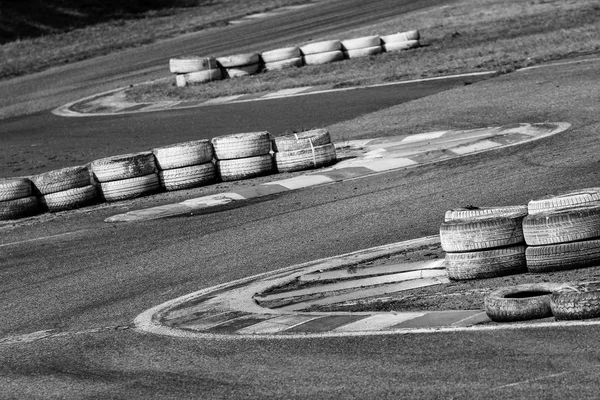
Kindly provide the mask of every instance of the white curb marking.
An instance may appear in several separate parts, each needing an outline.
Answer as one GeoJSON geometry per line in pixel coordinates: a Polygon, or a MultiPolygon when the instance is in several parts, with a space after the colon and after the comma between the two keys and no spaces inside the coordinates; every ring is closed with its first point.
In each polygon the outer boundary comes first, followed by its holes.
{"type": "Polygon", "coordinates": [[[303,176],[292,178],[287,179],[274,182],[265,183],[265,185],[280,185],[285,187],[291,190],[296,189],[322,184],[335,182],[334,180],[328,177],[320,175],[311,175],[307,176],[303,176]]]}
{"type": "Polygon", "coordinates": [[[490,140],[484,140],[473,144],[460,146],[452,148],[449,150],[455,153],[462,155],[494,148],[497,147],[502,146],[502,144],[494,142],[490,140]]]}
{"type": "Polygon", "coordinates": [[[425,315],[427,313],[421,312],[408,312],[396,314],[394,313],[384,314],[379,314],[351,323],[333,329],[333,332],[355,332],[360,331],[364,332],[373,331],[379,331],[393,326],[425,315]]]}

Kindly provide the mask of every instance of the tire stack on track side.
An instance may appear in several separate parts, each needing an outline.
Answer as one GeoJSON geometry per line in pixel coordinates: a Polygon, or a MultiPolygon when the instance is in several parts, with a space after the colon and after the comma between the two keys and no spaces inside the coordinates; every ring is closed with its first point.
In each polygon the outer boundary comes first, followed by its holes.
{"type": "Polygon", "coordinates": [[[226,77],[232,78],[253,75],[261,72],[263,66],[259,53],[245,53],[243,54],[238,54],[230,56],[226,56],[217,58],[218,65],[222,68],[226,77]]]}
{"type": "Polygon", "coordinates": [[[176,75],[176,85],[179,87],[184,87],[188,84],[193,84],[204,83],[223,79],[223,75],[222,70],[218,67],[216,59],[212,57],[207,57],[190,56],[186,57],[178,57],[170,59],[170,71],[176,75]]]}
{"type": "Polygon", "coordinates": [[[494,291],[487,295],[484,300],[485,310],[492,321],[499,322],[510,322],[546,318],[553,316],[551,305],[551,299],[554,293],[562,289],[563,284],[542,282],[544,283],[540,283],[526,284],[501,288],[494,291]]]}
{"type": "Polygon", "coordinates": [[[369,36],[360,38],[345,40],[342,41],[342,50],[345,58],[351,59],[355,58],[372,56],[380,54],[382,51],[381,40],[379,36],[369,36]]]}
{"type": "Polygon", "coordinates": [[[397,52],[406,50],[421,46],[420,45],[420,33],[416,30],[408,31],[390,35],[381,36],[382,46],[384,52],[397,52]]]}
{"type": "Polygon", "coordinates": [[[139,197],[160,191],[160,185],[158,175],[156,172],[155,159],[153,153],[149,152],[127,154],[105,158],[93,161],[90,165],[94,180],[100,183],[101,192],[105,200],[109,202],[124,200],[139,197]]]}
{"type": "Polygon", "coordinates": [[[526,271],[525,255],[525,247],[523,238],[522,221],[527,214],[527,206],[500,207],[463,209],[450,210],[446,212],[445,219],[440,228],[440,236],[442,248],[446,253],[446,268],[449,278],[455,280],[481,279],[502,276],[526,271]]]}
{"type": "Polygon", "coordinates": [[[553,314],[556,320],[578,320],[594,318],[600,318],[600,281],[583,282],[567,284],[562,288],[551,295],[550,306],[553,314]]]}
{"type": "Polygon", "coordinates": [[[528,203],[529,214],[523,221],[523,229],[525,240],[528,245],[526,256],[528,271],[537,273],[596,266],[600,266],[600,188],[590,188],[532,201],[528,203]]]}
{"type": "Polygon", "coordinates": [[[217,173],[222,181],[231,181],[251,178],[269,174],[273,172],[273,159],[271,155],[271,138],[269,132],[255,132],[226,135],[213,138],[212,141],[216,163],[217,173]]]}
{"type": "Polygon", "coordinates": [[[33,189],[31,181],[26,178],[7,178],[5,179],[0,179],[0,220],[9,220],[21,218],[34,215],[40,212],[41,208],[37,197],[33,195],[33,189]]]}
{"type": "Polygon", "coordinates": [[[328,131],[324,129],[316,129],[287,136],[277,137],[272,140],[272,146],[274,153],[275,166],[278,172],[290,172],[322,167],[330,165],[336,161],[336,150],[334,144],[331,143],[330,135],[328,131]]]}
{"type": "Polygon", "coordinates": [[[159,179],[162,187],[168,191],[186,189],[206,185],[215,181],[216,177],[216,169],[212,161],[213,157],[213,147],[210,140],[197,140],[156,148],[152,151],[155,157],[158,170],[159,179]]]}
{"type": "Polygon", "coordinates": [[[264,63],[264,67],[266,71],[278,70],[295,67],[300,67],[304,65],[304,62],[299,47],[287,47],[264,52],[260,55],[264,63]]]}
{"type": "Polygon", "coordinates": [[[77,166],[58,169],[30,177],[33,184],[35,193],[39,196],[40,202],[48,211],[53,212],[62,211],[90,205],[98,201],[98,192],[95,186],[91,184],[90,175],[87,166],[77,166]]]}
{"type": "Polygon", "coordinates": [[[344,55],[342,51],[342,43],[338,40],[331,40],[327,41],[324,41],[306,44],[300,47],[303,56],[304,64],[309,65],[316,65],[325,64],[337,61],[340,61],[344,59],[344,55]]]}

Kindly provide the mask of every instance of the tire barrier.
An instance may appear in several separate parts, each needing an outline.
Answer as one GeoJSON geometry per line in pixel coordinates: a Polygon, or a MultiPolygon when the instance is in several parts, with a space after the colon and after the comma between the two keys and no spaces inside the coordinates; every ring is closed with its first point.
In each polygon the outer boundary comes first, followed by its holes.
{"type": "Polygon", "coordinates": [[[233,78],[257,74],[263,71],[272,71],[308,65],[320,65],[354,58],[374,56],[384,52],[395,52],[407,50],[420,46],[420,33],[416,30],[381,36],[376,35],[344,40],[327,40],[271,50],[260,53],[247,53],[215,58],[211,57],[191,56],[175,57],[170,59],[169,66],[171,73],[176,75],[175,86],[182,87],[192,84],[200,84],[228,78],[233,78]]]}
{"type": "Polygon", "coordinates": [[[152,150],[155,157],[158,174],[161,187],[168,191],[187,189],[206,185],[215,181],[216,177],[216,170],[212,161],[214,156],[214,152],[212,144],[207,138],[203,140],[192,141],[156,148],[152,150]]]}
{"type": "Polygon", "coordinates": [[[501,288],[494,291],[487,295],[484,300],[484,305],[486,313],[492,321],[499,322],[511,322],[551,317],[553,315],[551,307],[551,298],[555,292],[561,289],[564,285],[555,283],[533,283],[501,288]]]}
{"type": "Polygon", "coordinates": [[[31,179],[34,189],[35,194],[38,195],[42,206],[50,212],[62,211],[81,207],[92,204],[97,201],[98,193],[95,186],[91,184],[90,176],[87,167],[82,166],[64,168],[32,176],[31,179]]]}
{"type": "Polygon", "coordinates": [[[37,214],[40,210],[40,204],[37,197],[33,195],[33,190],[31,181],[26,178],[8,178],[6,179],[0,179],[0,220],[8,220],[21,218],[37,214]]]}
{"type": "Polygon", "coordinates": [[[596,281],[594,282],[585,282],[565,285],[564,287],[552,294],[550,301],[551,310],[556,320],[580,320],[600,317],[600,282],[596,281]]]}
{"type": "Polygon", "coordinates": [[[278,172],[290,172],[322,167],[327,166],[335,162],[337,158],[335,147],[331,142],[329,132],[324,129],[317,129],[301,132],[291,135],[273,138],[271,144],[274,152],[273,156],[276,168],[278,172]]]}
{"type": "Polygon", "coordinates": [[[271,154],[271,136],[267,131],[261,132],[252,132],[220,136],[212,139],[216,164],[217,175],[223,181],[231,181],[251,178],[271,174],[273,171],[273,160],[271,154]]]}

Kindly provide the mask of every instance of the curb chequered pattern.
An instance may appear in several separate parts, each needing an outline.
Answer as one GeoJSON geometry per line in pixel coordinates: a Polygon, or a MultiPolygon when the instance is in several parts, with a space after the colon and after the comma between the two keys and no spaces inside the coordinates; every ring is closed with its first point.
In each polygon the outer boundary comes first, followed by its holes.
{"type": "Polygon", "coordinates": [[[308,174],[263,184],[233,192],[224,193],[187,200],[179,203],[132,211],[107,218],[104,222],[129,222],[163,218],[193,213],[194,211],[227,204],[231,202],[265,196],[297,189],[326,184],[367,176],[396,169],[413,167],[523,143],[556,134],[570,128],[569,123],[547,123],[545,124],[517,124],[509,126],[457,131],[442,131],[385,138],[350,141],[336,144],[339,162],[333,166],[308,174]],[[342,160],[345,153],[354,158],[342,160]]]}

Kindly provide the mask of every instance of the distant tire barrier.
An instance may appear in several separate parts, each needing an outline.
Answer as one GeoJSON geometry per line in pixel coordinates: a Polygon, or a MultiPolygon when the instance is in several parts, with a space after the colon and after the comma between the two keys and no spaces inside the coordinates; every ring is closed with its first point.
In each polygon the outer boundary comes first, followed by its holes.
{"type": "Polygon", "coordinates": [[[277,49],[263,52],[261,55],[263,62],[266,64],[292,59],[301,58],[302,55],[300,51],[299,47],[288,47],[286,48],[277,49]]]}
{"type": "Polygon", "coordinates": [[[91,162],[90,166],[94,179],[99,182],[107,182],[138,177],[150,174],[156,170],[154,154],[150,152],[143,152],[141,153],[120,155],[101,159],[91,162]]]}
{"type": "Polygon", "coordinates": [[[280,70],[287,68],[300,67],[304,65],[303,57],[293,58],[284,60],[265,63],[264,67],[266,71],[280,70]]]}
{"type": "Polygon", "coordinates": [[[369,48],[381,45],[381,40],[380,36],[374,35],[376,36],[369,36],[353,39],[349,39],[341,41],[342,49],[343,51],[354,50],[360,49],[369,48]]]}
{"type": "Polygon", "coordinates": [[[589,205],[600,204],[600,187],[588,188],[545,197],[537,200],[533,200],[528,203],[528,213],[531,215],[535,214],[560,211],[573,208],[573,207],[589,205]]]}
{"type": "Polygon", "coordinates": [[[449,278],[455,280],[465,280],[490,278],[519,273],[523,273],[527,271],[525,259],[525,245],[517,245],[497,249],[483,250],[482,251],[446,253],[445,261],[446,269],[449,278]]]}
{"type": "Polygon", "coordinates": [[[330,133],[325,129],[315,129],[312,130],[300,132],[290,135],[275,137],[272,140],[272,147],[274,152],[281,152],[299,150],[310,148],[312,146],[320,146],[331,143],[330,133]]]}
{"type": "Polygon", "coordinates": [[[417,40],[409,40],[411,41],[384,43],[382,46],[383,51],[389,53],[398,52],[407,50],[415,48],[420,46],[420,42],[417,40]]]}
{"type": "Polygon", "coordinates": [[[218,174],[222,181],[232,181],[251,178],[260,176],[267,175],[273,172],[273,160],[270,154],[256,156],[236,159],[229,159],[217,160],[216,165],[218,174]]]}
{"type": "Polygon", "coordinates": [[[552,312],[556,320],[580,320],[600,317],[600,282],[587,282],[568,285],[553,293],[551,297],[550,304],[552,312]]]}
{"type": "Polygon", "coordinates": [[[420,35],[418,31],[412,30],[413,31],[408,31],[390,35],[381,36],[382,47],[385,52],[395,52],[407,50],[420,46],[420,35]]]}
{"type": "Polygon", "coordinates": [[[96,203],[98,200],[98,191],[94,185],[86,185],[86,186],[69,189],[44,195],[40,200],[42,205],[48,209],[51,212],[63,211],[83,207],[96,203]]]}
{"type": "Polygon", "coordinates": [[[34,215],[40,212],[41,208],[37,197],[33,196],[29,196],[21,198],[0,201],[0,220],[9,220],[27,217],[34,215]]]}
{"type": "Polygon", "coordinates": [[[213,70],[218,69],[217,62],[214,57],[185,56],[183,57],[177,57],[171,58],[169,62],[170,72],[177,74],[185,74],[197,72],[202,71],[213,70]]]}
{"type": "Polygon", "coordinates": [[[600,239],[594,239],[575,242],[557,244],[541,246],[529,246],[526,251],[527,267],[530,272],[536,273],[557,271],[562,270],[600,266],[600,239]]]}
{"type": "Polygon", "coordinates": [[[308,148],[297,150],[278,152],[274,153],[274,159],[276,168],[278,172],[290,172],[323,167],[333,164],[336,160],[336,152],[335,147],[332,143],[320,146],[315,146],[308,148]]]}
{"type": "Polygon", "coordinates": [[[259,53],[246,53],[216,58],[218,63],[225,71],[226,76],[232,78],[256,74],[261,71],[262,67],[259,53]]]}
{"type": "Polygon", "coordinates": [[[201,164],[159,171],[159,178],[161,186],[168,191],[187,189],[201,186],[215,182],[217,175],[215,165],[211,162],[201,164]]]}
{"type": "Polygon", "coordinates": [[[352,59],[356,58],[374,56],[380,54],[383,50],[381,46],[370,47],[366,48],[350,50],[344,50],[343,53],[345,58],[352,59]]]}
{"type": "Polygon", "coordinates": [[[111,202],[131,199],[158,192],[160,189],[160,185],[158,176],[155,172],[151,174],[118,180],[101,182],[100,185],[103,197],[106,201],[111,202]]]}
{"type": "Polygon", "coordinates": [[[341,41],[337,40],[330,40],[326,41],[323,41],[306,44],[300,47],[301,52],[304,56],[309,55],[329,52],[342,51],[342,46],[341,41]]]}
{"type": "Polygon", "coordinates": [[[269,154],[271,149],[271,138],[268,132],[265,131],[261,132],[254,132],[226,135],[216,137],[212,139],[214,151],[214,155],[217,160],[224,160],[245,158],[269,154]]]}
{"type": "Polygon", "coordinates": [[[485,217],[525,217],[527,214],[527,206],[498,206],[496,207],[468,207],[455,209],[446,211],[445,216],[445,222],[456,220],[485,217]]]}
{"type": "Polygon", "coordinates": [[[189,84],[205,83],[224,79],[224,76],[222,70],[218,68],[212,70],[193,72],[184,74],[180,74],[176,76],[176,85],[179,87],[183,87],[189,84]]]}
{"type": "Polygon", "coordinates": [[[499,322],[512,322],[552,317],[551,298],[554,292],[561,289],[562,285],[554,283],[536,283],[534,284],[526,284],[509,287],[501,288],[492,292],[484,298],[484,304],[486,313],[492,321],[499,322]]]}
{"type": "Polygon", "coordinates": [[[28,197],[32,195],[32,184],[30,180],[25,178],[8,178],[4,179],[0,179],[0,201],[5,201],[18,199],[28,197]]]}
{"type": "Polygon", "coordinates": [[[262,66],[259,62],[254,64],[252,64],[234,67],[225,68],[226,74],[229,78],[233,78],[246,76],[253,75],[258,73],[262,70],[262,66]]]}
{"type": "Polygon", "coordinates": [[[340,50],[336,50],[338,51],[334,51],[304,55],[303,59],[306,65],[320,65],[334,62],[338,61],[342,61],[344,58],[344,53],[340,50]]]}
{"type": "Polygon", "coordinates": [[[30,179],[37,193],[42,195],[46,195],[71,189],[78,188],[90,185],[90,178],[88,169],[84,166],[78,166],[76,167],[68,167],[32,176],[30,179]]]}
{"type": "Polygon", "coordinates": [[[555,212],[545,212],[528,215],[523,221],[523,229],[525,240],[528,245],[536,246],[563,243],[592,239],[600,237],[600,205],[592,205],[588,206],[581,206],[555,212]]]}
{"type": "Polygon", "coordinates": [[[209,162],[213,159],[214,152],[211,140],[205,139],[174,144],[166,146],[155,148],[152,151],[155,157],[157,169],[165,170],[201,164],[209,162]]]}

